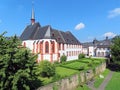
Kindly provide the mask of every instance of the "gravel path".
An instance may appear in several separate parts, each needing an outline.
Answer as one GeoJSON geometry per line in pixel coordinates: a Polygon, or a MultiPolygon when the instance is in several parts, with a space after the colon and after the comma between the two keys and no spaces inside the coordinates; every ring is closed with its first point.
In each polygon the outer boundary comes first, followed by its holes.
{"type": "Polygon", "coordinates": [[[104,89],[112,77],[113,73],[111,70],[109,74],[104,80],[103,83],[99,86],[98,90],[104,90],[104,89]]]}
{"type": "Polygon", "coordinates": [[[112,78],[113,72],[114,71],[110,71],[110,72],[107,77],[106,77],[102,83],[99,87],[100,88],[96,88],[95,89],[94,84],[93,82],[89,82],[88,85],[88,87],[92,90],[104,90],[104,89],[108,83],[111,78],[112,78]]]}

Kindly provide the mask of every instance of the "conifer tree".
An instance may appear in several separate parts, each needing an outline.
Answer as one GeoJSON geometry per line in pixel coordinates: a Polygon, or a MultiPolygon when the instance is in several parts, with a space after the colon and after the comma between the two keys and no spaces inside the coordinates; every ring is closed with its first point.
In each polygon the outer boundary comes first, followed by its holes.
{"type": "Polygon", "coordinates": [[[113,44],[111,46],[111,52],[112,58],[114,63],[120,64],[120,35],[115,37],[114,37],[112,41],[113,44]]]}
{"type": "Polygon", "coordinates": [[[35,89],[37,87],[33,81],[38,81],[34,73],[34,67],[36,62],[35,59],[36,61],[36,56],[31,54],[29,49],[22,47],[21,46],[21,42],[16,36],[8,38],[4,36],[4,34],[3,34],[1,35],[0,36],[0,90],[26,90],[35,89]]]}

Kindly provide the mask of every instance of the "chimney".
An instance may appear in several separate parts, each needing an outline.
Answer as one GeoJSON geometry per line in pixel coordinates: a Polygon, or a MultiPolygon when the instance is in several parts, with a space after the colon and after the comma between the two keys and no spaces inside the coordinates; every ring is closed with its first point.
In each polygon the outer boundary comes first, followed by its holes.
{"type": "Polygon", "coordinates": [[[108,40],[108,36],[106,36],[106,40],[108,40]]]}

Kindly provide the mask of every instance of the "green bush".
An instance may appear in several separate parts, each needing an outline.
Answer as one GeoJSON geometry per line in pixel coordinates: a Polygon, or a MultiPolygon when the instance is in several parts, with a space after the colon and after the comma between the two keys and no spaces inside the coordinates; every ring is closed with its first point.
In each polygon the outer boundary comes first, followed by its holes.
{"type": "Polygon", "coordinates": [[[53,83],[54,82],[58,80],[62,78],[61,77],[59,74],[55,74],[52,79],[53,83]]]}
{"type": "Polygon", "coordinates": [[[60,62],[58,61],[54,61],[54,65],[57,66],[59,66],[60,62]]]}
{"type": "Polygon", "coordinates": [[[37,66],[37,74],[42,76],[43,77],[50,77],[55,75],[55,68],[54,64],[53,64],[46,60],[44,60],[40,62],[37,66]]]}
{"type": "Polygon", "coordinates": [[[80,70],[78,71],[84,70],[85,67],[84,66],[80,66],[78,70],[80,70]]]}
{"type": "Polygon", "coordinates": [[[60,61],[61,63],[66,62],[67,58],[65,55],[63,55],[60,57],[60,61]]]}
{"type": "Polygon", "coordinates": [[[79,54],[78,56],[78,60],[79,59],[85,58],[85,54],[79,54]]]}
{"type": "Polygon", "coordinates": [[[88,65],[90,67],[92,67],[92,62],[89,62],[88,65]]]}

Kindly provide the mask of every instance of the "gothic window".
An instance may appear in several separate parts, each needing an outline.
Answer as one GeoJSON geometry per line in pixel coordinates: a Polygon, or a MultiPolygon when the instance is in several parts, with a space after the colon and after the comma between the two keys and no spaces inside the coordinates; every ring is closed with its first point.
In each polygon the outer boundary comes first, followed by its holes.
{"type": "Polygon", "coordinates": [[[45,42],[45,53],[49,53],[49,43],[47,42],[45,42]]]}
{"type": "Polygon", "coordinates": [[[67,51],[67,56],[69,56],[68,52],[67,51]]]}
{"type": "Polygon", "coordinates": [[[36,53],[38,53],[38,43],[36,43],[36,53]]]}
{"type": "Polygon", "coordinates": [[[99,51],[97,56],[99,57],[100,56],[100,52],[99,51]]]}
{"type": "Polygon", "coordinates": [[[64,49],[64,43],[63,45],[63,51],[64,49]]]}
{"type": "Polygon", "coordinates": [[[55,53],[55,42],[53,40],[52,45],[52,52],[55,53]]]}
{"type": "Polygon", "coordinates": [[[42,42],[40,42],[40,50],[39,48],[40,51],[38,52],[42,53],[42,49],[43,51],[42,47],[43,48],[42,46],[42,42]]]}
{"type": "Polygon", "coordinates": [[[53,38],[54,37],[54,33],[52,33],[53,38]]]}
{"type": "Polygon", "coordinates": [[[61,44],[59,42],[59,50],[61,50],[61,44]]]}
{"type": "Polygon", "coordinates": [[[102,56],[101,54],[102,58],[104,56],[104,52],[101,52],[102,56]]]}

